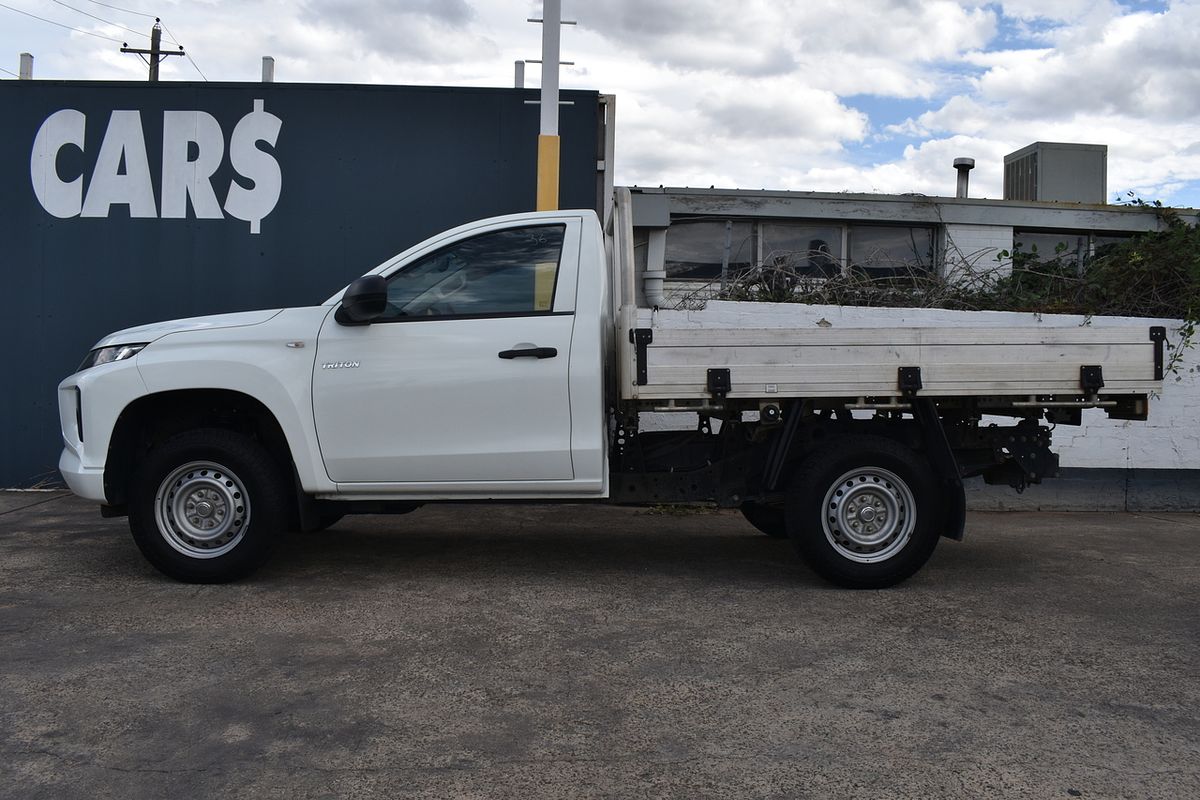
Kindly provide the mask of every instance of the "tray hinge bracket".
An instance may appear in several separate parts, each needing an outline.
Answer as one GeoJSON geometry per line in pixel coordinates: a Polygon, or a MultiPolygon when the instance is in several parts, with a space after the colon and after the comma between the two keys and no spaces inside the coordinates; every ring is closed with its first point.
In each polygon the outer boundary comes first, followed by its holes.
{"type": "Polygon", "coordinates": [[[898,368],[898,388],[905,397],[911,397],[915,396],[917,392],[923,388],[921,368],[913,366],[898,368]]]}
{"type": "Polygon", "coordinates": [[[648,384],[647,355],[647,347],[653,340],[653,330],[649,328],[638,328],[629,330],[629,341],[635,345],[636,365],[636,378],[635,383],[640,386],[648,384]]]}
{"type": "Polygon", "coordinates": [[[1105,385],[1103,377],[1102,368],[1100,365],[1086,365],[1080,367],[1080,386],[1084,393],[1089,396],[1093,396],[1097,394],[1101,388],[1105,385]]]}
{"type": "Polygon", "coordinates": [[[1162,326],[1154,326],[1149,329],[1149,337],[1154,346],[1154,380],[1163,380],[1164,376],[1164,351],[1166,340],[1166,328],[1162,326]]]}
{"type": "Polygon", "coordinates": [[[707,388],[715,400],[722,401],[731,389],[731,374],[729,368],[709,368],[707,371],[707,388]]]}

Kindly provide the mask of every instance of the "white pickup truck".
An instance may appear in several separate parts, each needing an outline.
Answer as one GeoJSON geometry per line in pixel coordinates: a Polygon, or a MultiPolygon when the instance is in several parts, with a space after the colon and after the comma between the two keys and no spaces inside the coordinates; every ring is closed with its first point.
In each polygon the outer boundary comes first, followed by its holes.
{"type": "Polygon", "coordinates": [[[169,321],[124,330],[103,338],[59,389],[63,476],[74,493],[101,504],[105,516],[127,515],[135,542],[154,567],[181,581],[218,582],[243,577],[265,562],[281,531],[325,527],[347,513],[403,512],[433,501],[600,501],[625,504],[708,502],[740,510],[764,534],[792,539],[803,558],[823,577],[846,587],[884,587],[908,578],[925,563],[941,536],[961,539],[966,511],[961,478],[976,475],[1020,489],[1057,472],[1047,424],[1078,424],[1083,408],[1101,408],[1120,419],[1145,419],[1149,394],[1162,387],[1164,329],[1146,327],[849,329],[826,325],[762,328],[705,319],[705,312],[661,310],[662,271],[635,267],[628,195],[619,195],[607,232],[592,211],[539,212],[482,220],[442,233],[395,256],[321,305],[169,321]],[[689,430],[642,431],[638,419],[649,412],[688,412],[689,430]],[[1013,424],[990,424],[984,415],[1008,417],[1013,424]]]}

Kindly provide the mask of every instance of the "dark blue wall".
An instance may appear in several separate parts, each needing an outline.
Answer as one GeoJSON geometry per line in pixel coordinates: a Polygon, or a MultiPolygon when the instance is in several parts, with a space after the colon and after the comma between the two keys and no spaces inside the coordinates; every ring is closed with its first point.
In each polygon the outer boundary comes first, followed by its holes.
{"type": "MultiPolygon", "coordinates": [[[[6,369],[0,400],[0,486],[26,486],[55,479],[59,442],[55,388],[100,336],[119,328],[157,320],[229,311],[318,303],[389,256],[438,231],[477,218],[534,209],[538,111],[533,90],[326,85],[48,82],[0,80],[0,294],[5,306],[0,322],[6,369]],[[163,111],[202,111],[214,117],[222,130],[225,157],[210,182],[222,207],[232,180],[247,189],[258,189],[231,166],[230,143],[238,122],[253,112],[256,99],[281,122],[274,146],[261,141],[254,147],[273,156],[282,177],[279,198],[253,235],[248,222],[224,212],[224,219],[197,219],[189,202],[186,219],[130,218],[130,205],[112,204],[106,218],[56,218],[37,200],[31,177],[31,158],[36,134],[51,113],[72,108],[86,115],[84,148],[67,145],[58,151],[56,171],[61,182],[81,177],[86,197],[113,110],[139,110],[157,214],[162,208],[163,111]]],[[[560,128],[562,139],[561,207],[596,206],[597,93],[564,91],[560,128]]],[[[130,171],[124,158],[116,173],[130,171]]],[[[192,145],[188,159],[200,157],[192,145]]]]}

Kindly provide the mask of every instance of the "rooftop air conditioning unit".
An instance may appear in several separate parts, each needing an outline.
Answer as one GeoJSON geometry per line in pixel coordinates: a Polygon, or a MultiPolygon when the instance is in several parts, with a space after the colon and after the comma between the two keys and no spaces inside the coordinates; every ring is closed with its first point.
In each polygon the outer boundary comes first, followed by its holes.
{"type": "Polygon", "coordinates": [[[1036,142],[1004,157],[1004,199],[1026,201],[1051,201],[1104,204],[1107,198],[1107,145],[1036,142]]]}

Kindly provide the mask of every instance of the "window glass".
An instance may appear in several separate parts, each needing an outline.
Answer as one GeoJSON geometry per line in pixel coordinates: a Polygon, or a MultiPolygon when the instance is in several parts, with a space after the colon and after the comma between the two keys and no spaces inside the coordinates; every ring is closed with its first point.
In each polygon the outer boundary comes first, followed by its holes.
{"type": "Polygon", "coordinates": [[[842,236],[840,227],[786,222],[764,222],[762,228],[763,266],[783,268],[792,274],[813,277],[831,277],[840,273],[841,265],[842,236]]]}
{"type": "Polygon", "coordinates": [[[1128,234],[1116,234],[1108,233],[1106,234],[1093,234],[1092,239],[1093,256],[1105,256],[1112,248],[1121,243],[1128,241],[1135,236],[1128,234]]]}
{"type": "Polygon", "coordinates": [[[715,280],[720,278],[728,233],[729,249],[729,275],[742,271],[752,266],[754,245],[753,227],[750,222],[734,221],[698,221],[674,220],[666,232],[666,244],[665,267],[668,278],[683,280],[715,280]]]}
{"type": "Polygon", "coordinates": [[[454,243],[414,262],[392,276],[388,284],[388,303],[383,320],[412,316],[446,316],[539,313],[551,311],[565,228],[559,225],[510,229],[492,232],[454,243]]]}
{"type": "Polygon", "coordinates": [[[1040,263],[1056,262],[1065,266],[1079,267],[1087,255],[1089,243],[1087,233],[1063,231],[1028,231],[1016,230],[1014,234],[1014,252],[1027,257],[1035,255],[1040,263]]]}
{"type": "Polygon", "coordinates": [[[849,229],[850,264],[863,269],[872,277],[899,277],[932,270],[934,262],[934,232],[932,228],[912,226],[892,226],[852,225],[849,229]]]}

